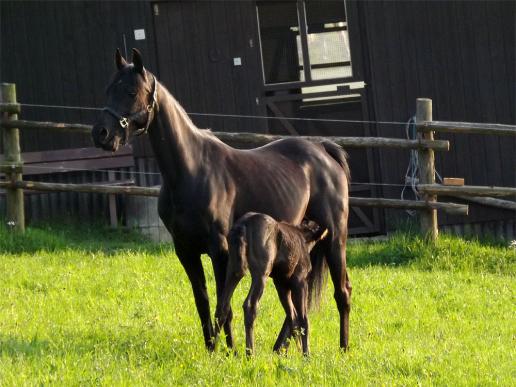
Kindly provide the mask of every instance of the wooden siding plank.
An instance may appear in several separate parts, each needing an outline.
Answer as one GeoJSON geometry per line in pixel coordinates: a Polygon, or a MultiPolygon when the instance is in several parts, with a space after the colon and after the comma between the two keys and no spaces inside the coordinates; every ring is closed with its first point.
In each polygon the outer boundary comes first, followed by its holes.
{"type": "MultiPolygon", "coordinates": [[[[515,110],[514,94],[516,93],[514,85],[514,48],[507,54],[504,48],[509,47],[514,47],[516,43],[515,40],[513,19],[516,9],[514,2],[506,2],[497,7],[492,7],[486,6],[487,10],[486,14],[489,34],[489,43],[493,80],[493,98],[495,102],[496,114],[496,122],[511,123],[515,124],[514,114],[515,110]],[[512,84],[510,78],[513,78],[512,84]]],[[[505,186],[516,186],[516,175],[513,168],[516,164],[516,138],[507,138],[499,137],[498,141],[500,149],[500,153],[501,184],[505,186]]]]}
{"type": "MultiPolygon", "coordinates": [[[[462,68],[465,78],[469,82],[463,84],[466,107],[468,106],[468,121],[477,122],[482,121],[482,110],[478,103],[480,101],[479,90],[476,83],[478,79],[483,74],[479,74],[476,56],[473,47],[477,44],[476,39],[476,16],[473,7],[475,3],[466,3],[454,2],[457,13],[457,21],[461,29],[463,41],[469,42],[467,48],[460,51],[462,55],[462,68]]],[[[472,171],[471,180],[466,182],[469,184],[480,185],[486,181],[485,156],[484,147],[482,141],[475,136],[468,136],[471,153],[467,156],[469,160],[469,167],[472,171]]]]}
{"type": "MultiPolygon", "coordinates": [[[[452,104],[450,98],[449,75],[449,64],[447,56],[447,48],[448,30],[441,28],[435,29],[435,20],[441,20],[444,26],[450,26],[452,22],[449,18],[448,4],[439,2],[426,2],[426,25],[430,32],[430,37],[429,41],[433,66],[432,65],[434,76],[433,78],[436,98],[433,102],[434,109],[434,119],[437,117],[449,117],[451,113],[450,109],[452,104]]],[[[442,176],[456,176],[456,158],[461,157],[454,152],[450,152],[445,155],[438,153],[436,156],[436,168],[442,176]]],[[[446,133],[438,137],[444,139],[451,141],[455,140],[455,135],[446,133]]]]}
{"type": "MultiPolygon", "coordinates": [[[[241,82],[247,86],[247,95],[248,109],[245,114],[265,116],[267,114],[265,105],[258,104],[256,99],[261,95],[263,84],[261,57],[258,33],[258,27],[255,3],[252,1],[239,2],[240,14],[240,32],[236,31],[234,33],[242,39],[241,43],[244,54],[244,78],[241,82]],[[252,40],[252,47],[249,41],[252,40]]],[[[267,120],[252,120],[246,119],[242,121],[239,131],[248,131],[251,129],[259,133],[267,133],[268,129],[268,124],[267,120]]],[[[234,87],[237,89],[242,86],[237,83],[234,87]]]]}
{"type": "MultiPolygon", "coordinates": [[[[464,92],[464,86],[465,79],[462,70],[462,62],[460,57],[460,53],[463,47],[461,39],[462,36],[460,28],[450,28],[447,34],[443,34],[447,42],[447,52],[450,57],[447,72],[449,73],[448,84],[449,101],[450,107],[448,116],[444,117],[435,116],[434,119],[452,119],[450,118],[464,120],[466,116],[466,110],[464,92]]],[[[471,181],[472,171],[468,160],[470,152],[469,139],[464,136],[454,136],[452,146],[452,152],[455,156],[456,171],[455,175],[464,177],[467,183],[471,181]]],[[[456,10],[453,2],[447,2],[445,14],[449,16],[446,20],[447,25],[458,27],[456,10]]]]}
{"type": "MultiPolygon", "coordinates": [[[[479,71],[478,83],[480,100],[483,112],[482,122],[496,122],[496,109],[494,95],[494,89],[490,57],[489,30],[486,16],[490,12],[489,8],[485,2],[478,2],[476,5],[476,13],[478,16],[477,35],[476,55],[479,71]]],[[[501,170],[501,158],[496,156],[500,155],[500,150],[498,138],[493,136],[484,136],[482,138],[485,151],[484,161],[486,170],[486,180],[481,184],[492,185],[500,184],[502,179],[501,170]]]]}

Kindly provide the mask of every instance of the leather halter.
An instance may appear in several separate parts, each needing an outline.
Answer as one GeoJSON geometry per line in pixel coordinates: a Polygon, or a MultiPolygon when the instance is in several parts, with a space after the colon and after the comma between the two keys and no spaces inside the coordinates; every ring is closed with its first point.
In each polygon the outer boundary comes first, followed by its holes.
{"type": "Polygon", "coordinates": [[[123,116],[113,109],[107,106],[101,110],[109,113],[117,119],[120,126],[127,132],[131,121],[134,121],[147,114],[147,120],[145,126],[134,131],[134,135],[137,136],[144,134],[147,132],[151,122],[154,110],[157,109],[157,82],[155,77],[153,74],[153,86],[152,99],[151,104],[147,105],[145,109],[127,116],[123,116]]]}

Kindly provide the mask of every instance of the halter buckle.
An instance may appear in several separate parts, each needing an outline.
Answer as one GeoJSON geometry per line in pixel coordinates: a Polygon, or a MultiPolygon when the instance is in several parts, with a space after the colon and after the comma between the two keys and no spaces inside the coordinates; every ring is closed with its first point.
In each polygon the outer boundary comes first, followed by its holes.
{"type": "Polygon", "coordinates": [[[148,113],[151,113],[153,109],[153,105],[147,105],[146,109],[148,113]]]}
{"type": "Polygon", "coordinates": [[[129,121],[126,117],[122,117],[119,121],[120,126],[125,129],[126,128],[129,126],[129,121]]]}

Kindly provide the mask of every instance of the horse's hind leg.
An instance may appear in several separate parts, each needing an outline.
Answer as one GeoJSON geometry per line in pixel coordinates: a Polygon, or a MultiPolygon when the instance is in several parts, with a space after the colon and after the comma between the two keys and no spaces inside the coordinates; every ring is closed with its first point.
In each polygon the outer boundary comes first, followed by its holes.
{"type": "Polygon", "coordinates": [[[351,306],[351,285],[346,267],[346,234],[342,237],[336,237],[336,239],[331,242],[330,249],[327,255],[327,261],[335,290],[334,296],[340,316],[340,347],[345,350],[348,348],[349,334],[349,317],[351,306]]]}
{"type": "Polygon", "coordinates": [[[251,356],[254,351],[254,324],[256,317],[257,311],[257,307],[260,299],[263,293],[265,286],[266,276],[253,276],[252,281],[251,288],[247,297],[243,304],[244,314],[244,318],[246,334],[246,354],[251,356]]]}

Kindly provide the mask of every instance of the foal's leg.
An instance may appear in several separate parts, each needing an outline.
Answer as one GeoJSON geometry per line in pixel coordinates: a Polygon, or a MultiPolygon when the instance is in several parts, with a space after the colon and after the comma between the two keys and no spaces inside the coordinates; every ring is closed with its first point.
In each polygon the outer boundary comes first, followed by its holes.
{"type": "Polygon", "coordinates": [[[295,326],[302,329],[301,336],[301,341],[303,353],[304,355],[308,355],[309,351],[308,344],[308,320],[307,315],[308,293],[308,286],[306,280],[298,280],[293,283],[291,288],[292,296],[292,300],[297,313],[295,326]]]}
{"type": "Polygon", "coordinates": [[[334,296],[340,316],[340,347],[347,351],[349,336],[349,317],[351,306],[351,285],[346,268],[346,236],[345,234],[341,237],[337,237],[338,239],[331,242],[330,252],[327,256],[327,261],[335,290],[334,296]]]}
{"type": "Polygon", "coordinates": [[[279,352],[283,348],[288,348],[288,343],[287,339],[292,335],[293,329],[293,325],[295,317],[295,309],[291,299],[291,293],[289,288],[281,281],[274,279],[274,283],[281,303],[285,311],[286,315],[283,325],[276,341],[273,348],[274,352],[279,352]]]}
{"type": "MultiPolygon", "coordinates": [[[[238,284],[243,276],[240,272],[229,270],[226,276],[226,280],[222,295],[219,299],[218,302],[215,315],[215,338],[217,338],[220,332],[221,327],[224,325],[224,328],[227,318],[232,314],[231,307],[231,299],[235,289],[238,284]]],[[[231,345],[227,343],[228,347],[232,347],[233,343],[231,340],[231,345]]]]}
{"type": "Polygon", "coordinates": [[[254,324],[256,316],[258,303],[263,293],[264,287],[265,289],[266,276],[253,276],[252,281],[251,287],[248,295],[243,305],[244,313],[244,318],[246,334],[246,354],[251,356],[254,351],[254,324]]]}

